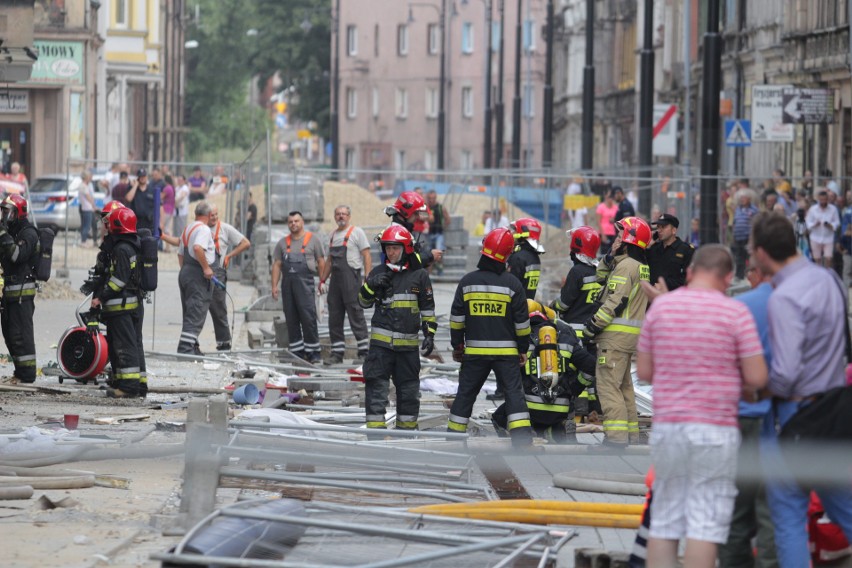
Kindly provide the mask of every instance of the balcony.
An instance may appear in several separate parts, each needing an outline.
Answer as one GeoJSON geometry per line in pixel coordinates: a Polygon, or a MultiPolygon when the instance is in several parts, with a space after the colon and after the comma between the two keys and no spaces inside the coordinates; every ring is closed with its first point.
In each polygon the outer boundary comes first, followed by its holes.
{"type": "Polygon", "coordinates": [[[67,19],[66,0],[35,0],[34,17],[34,27],[37,29],[42,28],[65,28],[67,19]]]}

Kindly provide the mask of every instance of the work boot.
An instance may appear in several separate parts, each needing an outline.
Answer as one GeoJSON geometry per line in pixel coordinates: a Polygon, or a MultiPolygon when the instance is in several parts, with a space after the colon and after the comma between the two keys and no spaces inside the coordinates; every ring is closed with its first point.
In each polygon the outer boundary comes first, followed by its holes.
{"type": "Polygon", "coordinates": [[[117,388],[106,388],[106,397],[109,398],[121,399],[140,398],[146,398],[146,393],[139,391],[139,392],[122,390],[117,388]]]}
{"type": "Polygon", "coordinates": [[[200,350],[200,348],[198,344],[196,344],[193,349],[193,350],[192,354],[198,356],[202,356],[206,355],[200,350]]]}
{"type": "Polygon", "coordinates": [[[486,395],[486,400],[493,401],[501,401],[505,399],[505,395],[503,391],[499,388],[492,394],[486,395]]]}
{"type": "Polygon", "coordinates": [[[499,437],[504,438],[509,437],[509,433],[507,429],[498,423],[493,414],[491,416],[491,422],[498,436],[499,437]]]}
{"type": "Polygon", "coordinates": [[[364,349],[366,350],[359,350],[357,355],[357,359],[356,362],[361,363],[363,363],[366,359],[368,354],[368,350],[364,349]]]}
{"type": "Polygon", "coordinates": [[[13,376],[6,377],[1,380],[0,379],[0,383],[7,385],[11,385],[12,386],[20,384],[31,384],[35,382],[35,378],[29,379],[23,379],[13,375],[13,376]]]}
{"type": "Polygon", "coordinates": [[[322,363],[322,359],[320,353],[318,352],[312,352],[307,354],[307,362],[311,363],[312,364],[317,364],[322,363]]]}
{"type": "Polygon", "coordinates": [[[324,362],[325,365],[331,365],[340,364],[343,362],[343,358],[342,354],[338,353],[331,353],[328,359],[327,358],[324,362]]]}
{"type": "Polygon", "coordinates": [[[628,446],[628,444],[624,442],[614,442],[606,436],[601,444],[588,444],[588,450],[593,452],[597,451],[602,452],[617,452],[625,450],[628,446]]]}
{"type": "Polygon", "coordinates": [[[217,351],[230,351],[232,347],[230,341],[225,341],[227,342],[218,343],[216,347],[217,351]]]}

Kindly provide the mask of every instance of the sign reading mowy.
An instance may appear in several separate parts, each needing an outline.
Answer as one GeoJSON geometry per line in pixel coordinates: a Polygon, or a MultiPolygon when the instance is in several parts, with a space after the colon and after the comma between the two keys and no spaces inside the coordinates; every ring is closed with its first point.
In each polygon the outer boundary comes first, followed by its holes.
{"type": "Polygon", "coordinates": [[[795,133],[794,126],[783,121],[783,90],[790,87],[783,85],[754,85],[752,89],[752,142],[793,142],[795,133]]]}
{"type": "Polygon", "coordinates": [[[790,87],[784,89],[782,98],[783,120],[784,124],[811,124],[834,123],[835,89],[794,88],[790,87]]]}
{"type": "Polygon", "coordinates": [[[35,40],[34,45],[38,54],[38,60],[34,63],[29,83],[83,85],[84,57],[83,50],[85,45],[81,42],[70,42],[39,40],[35,40]]]}

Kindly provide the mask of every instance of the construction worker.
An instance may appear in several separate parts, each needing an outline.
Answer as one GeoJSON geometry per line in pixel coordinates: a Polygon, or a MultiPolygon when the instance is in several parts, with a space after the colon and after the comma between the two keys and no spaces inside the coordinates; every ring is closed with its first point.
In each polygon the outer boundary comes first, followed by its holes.
{"type": "MultiPolygon", "coordinates": [[[[522,372],[523,390],[533,429],[539,436],[556,443],[576,443],[576,427],[572,410],[572,400],[586,388],[578,381],[579,370],[593,377],[595,372],[595,357],[583,348],[573,329],[567,326],[557,329],[556,316],[554,310],[528,298],[527,303],[531,328],[531,347],[522,372]]],[[[491,416],[498,433],[504,432],[507,424],[506,405],[502,404],[491,416]]]]}
{"type": "Polygon", "coordinates": [[[641,326],[648,304],[647,295],[641,291],[641,281],[649,282],[650,271],[645,261],[645,250],[651,240],[651,230],[647,222],[637,217],[627,217],[615,223],[617,233],[611,249],[612,257],[605,259],[603,268],[609,272],[599,300],[601,306],[585,325],[584,338],[593,339],[597,345],[597,363],[596,374],[597,392],[604,415],[605,445],[622,448],[630,442],[638,442],[639,428],[631,372],[631,358],[635,352],[641,326]]]}
{"type": "Polygon", "coordinates": [[[280,240],[274,248],[272,274],[272,296],[276,301],[279,296],[279,281],[283,280],[280,290],[289,338],[289,348],[293,354],[311,363],[317,363],[321,361],[316,309],[314,276],[323,272],[325,263],[323,247],[319,239],[313,239],[313,233],[304,229],[304,219],[301,212],[293,211],[288,216],[288,227],[291,233],[280,240]]]}
{"type": "MultiPolygon", "coordinates": [[[[551,303],[551,307],[559,313],[560,319],[573,329],[579,339],[583,340],[585,323],[593,316],[598,307],[596,301],[602,287],[596,274],[597,256],[600,246],[600,236],[596,230],[586,225],[568,231],[570,256],[573,263],[560,292],[560,297],[551,303]]],[[[575,400],[575,413],[580,416],[587,416],[592,412],[602,413],[594,382],[594,373],[589,374],[580,372],[577,380],[587,388],[575,400]]],[[[596,356],[596,345],[590,341],[583,341],[584,349],[596,356]]]]}
{"type": "Polygon", "coordinates": [[[212,267],[215,260],[215,247],[211,231],[208,225],[211,208],[207,202],[198,202],[195,208],[195,220],[192,225],[185,227],[179,242],[178,257],[180,267],[179,278],[179,285],[183,314],[182,328],[178,346],[178,353],[199,355],[203,355],[198,342],[198,338],[207,317],[212,296],[211,280],[214,275],[212,267]]]}
{"type": "MultiPolygon", "coordinates": [[[[233,226],[220,220],[218,206],[211,204],[211,208],[208,222],[213,238],[215,253],[215,259],[212,267],[215,278],[225,286],[228,279],[228,267],[232,258],[237,257],[251,246],[250,241],[233,226]]],[[[213,287],[209,309],[210,315],[213,322],[214,330],[217,346],[217,351],[229,351],[231,347],[231,330],[229,325],[226,301],[226,290],[218,285],[213,287]]]]}
{"type": "Polygon", "coordinates": [[[137,259],[141,251],[141,244],[137,231],[135,213],[129,208],[120,205],[101,217],[107,231],[101,246],[104,257],[98,259],[105,262],[107,279],[102,279],[102,285],[92,293],[91,310],[101,310],[101,319],[107,327],[108,352],[112,371],[110,386],[106,392],[109,398],[145,398],[148,389],[144,353],[142,343],[143,305],[140,287],[141,277],[141,261],[137,259]]]}
{"type": "Polygon", "coordinates": [[[21,383],[34,383],[36,376],[36,355],[33,324],[34,300],[36,293],[35,262],[40,252],[40,243],[38,231],[28,219],[28,201],[15,193],[4,198],[0,204],[0,263],[5,281],[1,305],[0,321],[5,342],[14,365],[14,375],[4,382],[12,384],[21,383]]]}
{"type": "Polygon", "coordinates": [[[533,436],[529,414],[524,398],[519,365],[525,365],[529,343],[530,324],[524,288],[516,278],[507,273],[505,264],[514,247],[514,238],[509,228],[497,228],[483,238],[481,254],[476,270],[464,276],[458,285],[451,309],[450,324],[453,359],[461,364],[458,390],[450,411],[448,430],[454,432],[466,432],[475,401],[492,369],[505,392],[506,424],[514,447],[523,448],[531,445],[533,436]]]}
{"type": "Polygon", "coordinates": [[[508,261],[508,268],[510,273],[517,277],[524,287],[526,298],[534,300],[540,279],[541,269],[540,255],[546,251],[540,242],[542,227],[537,220],[530,218],[522,218],[509,225],[516,243],[514,250],[508,261]]]}
{"type": "Polygon", "coordinates": [[[401,225],[391,224],[379,237],[386,261],[372,270],[359,291],[359,302],[364,309],[375,305],[368,353],[364,364],[366,427],[372,429],[386,429],[385,413],[388,401],[389,381],[393,380],[397,394],[396,429],[416,430],[418,426],[420,382],[420,357],[418,351],[418,330],[422,330],[424,337],[422,348],[425,356],[434,350],[434,337],[437,327],[432,286],[428,273],[414,264],[414,241],[410,232],[401,225]]]}
{"type": "Polygon", "coordinates": [[[399,196],[394,204],[385,208],[385,214],[391,217],[393,222],[402,226],[412,233],[414,240],[415,257],[412,262],[418,263],[424,268],[429,268],[433,263],[442,261],[443,251],[437,249],[429,250],[424,250],[422,245],[429,242],[428,236],[421,241],[421,233],[414,232],[414,223],[419,220],[423,221],[428,219],[429,212],[423,196],[413,191],[404,191],[399,196]]]}
{"type": "Polygon", "coordinates": [[[678,218],[664,212],[656,221],[656,231],[653,235],[655,241],[646,251],[647,262],[650,270],[650,283],[655,286],[662,277],[667,290],[671,291],[686,284],[686,271],[691,262],[695,250],[694,246],[683,241],[677,235],[679,224],[678,218]]]}

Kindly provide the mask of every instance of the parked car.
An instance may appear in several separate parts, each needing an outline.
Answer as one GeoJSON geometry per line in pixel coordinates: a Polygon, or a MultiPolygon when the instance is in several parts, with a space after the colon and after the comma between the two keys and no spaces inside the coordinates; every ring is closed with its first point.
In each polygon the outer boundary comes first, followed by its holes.
{"type": "MultiPolygon", "coordinates": [[[[70,190],[70,183],[79,176],[73,175],[68,177],[64,174],[50,174],[39,177],[30,185],[27,196],[30,203],[31,216],[39,227],[49,227],[55,232],[66,228],[66,211],[67,213],[67,229],[72,230],[79,230],[81,225],[79,211],[79,199],[77,190],[70,190]]],[[[104,177],[95,173],[92,182],[95,190],[94,194],[96,206],[96,210],[100,210],[106,202],[106,192],[97,182],[104,177]]]]}

